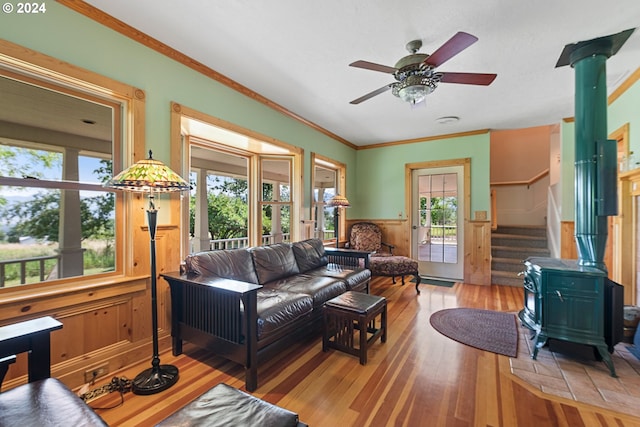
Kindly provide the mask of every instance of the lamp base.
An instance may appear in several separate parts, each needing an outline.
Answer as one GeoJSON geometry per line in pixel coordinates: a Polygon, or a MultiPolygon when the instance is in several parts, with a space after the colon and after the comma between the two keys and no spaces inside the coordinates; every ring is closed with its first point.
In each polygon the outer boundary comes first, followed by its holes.
{"type": "Polygon", "coordinates": [[[160,365],[157,367],[152,367],[142,372],[136,376],[132,382],[132,393],[140,395],[149,395],[161,392],[173,386],[177,382],[179,375],[178,368],[171,365],[160,365]]]}

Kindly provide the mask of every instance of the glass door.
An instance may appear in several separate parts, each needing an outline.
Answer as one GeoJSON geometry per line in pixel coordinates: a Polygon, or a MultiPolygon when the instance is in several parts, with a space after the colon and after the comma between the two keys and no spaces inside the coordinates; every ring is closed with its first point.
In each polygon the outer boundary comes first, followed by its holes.
{"type": "Polygon", "coordinates": [[[464,210],[463,201],[463,182],[464,170],[463,166],[454,166],[439,168],[419,169],[412,171],[412,194],[413,202],[412,225],[413,257],[419,261],[419,271],[422,276],[458,280],[463,280],[463,214],[464,210]]]}

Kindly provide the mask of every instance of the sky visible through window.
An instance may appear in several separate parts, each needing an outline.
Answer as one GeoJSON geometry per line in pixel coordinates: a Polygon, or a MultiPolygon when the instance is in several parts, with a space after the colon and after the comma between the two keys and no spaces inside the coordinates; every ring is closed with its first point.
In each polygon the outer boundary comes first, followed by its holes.
{"type": "MultiPolygon", "coordinates": [[[[0,175],[10,177],[23,178],[32,176],[39,179],[56,181],[62,179],[62,153],[58,157],[48,168],[40,162],[34,161],[34,158],[23,150],[12,149],[16,151],[16,156],[11,158],[10,162],[11,171],[8,165],[0,165],[0,175]]],[[[79,156],[79,182],[86,183],[100,183],[99,176],[94,172],[102,166],[99,158],[83,156],[79,156]]],[[[5,197],[20,196],[29,196],[39,191],[37,188],[21,187],[13,187],[1,186],[0,191],[1,195],[5,197]]],[[[91,195],[95,195],[95,192],[85,192],[91,195]]]]}

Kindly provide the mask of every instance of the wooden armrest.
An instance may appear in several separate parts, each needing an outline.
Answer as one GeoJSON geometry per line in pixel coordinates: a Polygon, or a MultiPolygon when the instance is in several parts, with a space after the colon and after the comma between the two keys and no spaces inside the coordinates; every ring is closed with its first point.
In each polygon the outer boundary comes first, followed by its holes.
{"type": "Polygon", "coordinates": [[[50,333],[63,327],[62,323],[56,320],[48,316],[0,327],[0,358],[4,359],[20,353],[28,352],[28,381],[32,382],[50,377],[50,333]]]}
{"type": "Polygon", "coordinates": [[[189,273],[181,274],[177,272],[162,273],[160,276],[166,279],[171,284],[172,282],[210,287],[216,288],[220,291],[243,295],[243,294],[255,292],[264,286],[235,280],[189,273]]]}
{"type": "Polygon", "coordinates": [[[358,267],[360,258],[364,261],[364,267],[368,269],[369,267],[369,262],[371,253],[367,251],[362,251],[351,249],[325,247],[325,252],[329,258],[329,262],[351,267],[358,267]]]}

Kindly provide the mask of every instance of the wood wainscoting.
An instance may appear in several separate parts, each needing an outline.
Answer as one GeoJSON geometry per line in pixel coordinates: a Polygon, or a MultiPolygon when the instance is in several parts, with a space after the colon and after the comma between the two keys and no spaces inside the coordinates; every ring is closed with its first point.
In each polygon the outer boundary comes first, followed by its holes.
{"type": "MultiPolygon", "coordinates": [[[[636,305],[638,290],[636,283],[637,272],[639,263],[636,259],[637,247],[640,242],[633,242],[637,229],[631,222],[635,215],[632,211],[625,215],[609,218],[609,233],[604,258],[604,262],[607,267],[610,279],[624,286],[624,304],[636,305]]],[[[564,259],[578,259],[575,235],[575,226],[574,221],[561,221],[561,250],[560,257],[564,259]]]]}
{"type": "Polygon", "coordinates": [[[491,234],[492,224],[490,220],[471,220],[467,225],[465,232],[464,263],[464,282],[469,284],[486,285],[491,285],[491,234]]]}
{"type": "Polygon", "coordinates": [[[383,219],[377,219],[375,220],[367,219],[346,220],[346,239],[349,240],[351,228],[354,223],[363,222],[370,222],[378,225],[382,232],[382,241],[395,246],[394,255],[410,256],[411,252],[410,239],[410,225],[407,219],[395,219],[391,220],[383,219]]]}
{"type": "MultiPolygon", "coordinates": [[[[481,285],[491,285],[491,220],[473,220],[467,222],[465,231],[464,266],[464,279],[465,283],[481,285]]],[[[371,222],[379,226],[382,231],[383,241],[395,246],[394,255],[411,256],[411,223],[406,219],[394,219],[390,220],[380,219],[373,220],[369,219],[349,219],[347,223],[347,240],[352,224],[359,222],[371,222]]]]}
{"type": "MultiPolygon", "coordinates": [[[[135,243],[132,275],[125,277],[94,279],[88,276],[80,283],[69,285],[26,287],[20,291],[7,294],[0,305],[0,326],[49,315],[63,323],[63,328],[51,333],[51,375],[73,388],[85,383],[85,372],[95,370],[100,370],[100,380],[111,377],[112,373],[132,364],[152,359],[151,333],[152,329],[149,270],[149,238],[147,226],[139,226],[134,232],[138,238],[135,243]]],[[[158,274],[169,270],[176,270],[179,263],[179,250],[171,250],[179,240],[179,230],[177,226],[163,225],[158,227],[156,237],[158,274]]],[[[159,346],[162,351],[170,348],[170,293],[168,284],[160,278],[157,283],[159,346]]],[[[16,363],[11,365],[2,389],[9,389],[27,382],[27,353],[18,355],[16,363]]]]}

